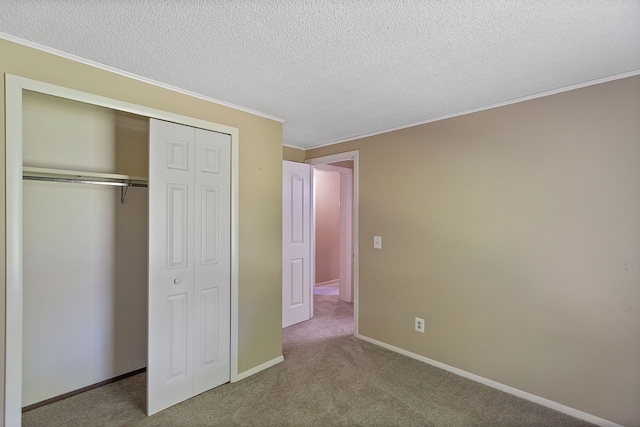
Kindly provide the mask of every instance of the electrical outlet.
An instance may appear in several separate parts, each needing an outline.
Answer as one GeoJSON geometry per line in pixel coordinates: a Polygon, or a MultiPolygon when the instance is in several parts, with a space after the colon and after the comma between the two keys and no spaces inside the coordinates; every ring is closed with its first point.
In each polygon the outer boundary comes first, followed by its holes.
{"type": "Polygon", "coordinates": [[[415,330],[419,332],[424,333],[425,332],[424,319],[416,317],[415,320],[415,330]]]}

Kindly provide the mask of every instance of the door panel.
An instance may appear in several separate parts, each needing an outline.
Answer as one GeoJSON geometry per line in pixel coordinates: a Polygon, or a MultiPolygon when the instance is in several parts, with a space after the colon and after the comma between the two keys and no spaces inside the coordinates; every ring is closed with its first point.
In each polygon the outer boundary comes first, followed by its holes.
{"type": "Polygon", "coordinates": [[[188,228],[187,212],[189,200],[188,193],[189,189],[187,185],[168,184],[167,187],[167,219],[168,231],[167,235],[168,239],[167,250],[167,268],[188,268],[187,260],[188,228]]]}
{"type": "Polygon", "coordinates": [[[202,233],[203,237],[202,241],[201,262],[203,265],[208,264],[219,264],[220,240],[219,236],[220,198],[219,189],[212,187],[202,187],[202,233]]]}
{"type": "Polygon", "coordinates": [[[187,336],[188,321],[187,294],[178,294],[167,297],[167,317],[166,328],[169,344],[168,365],[169,369],[167,379],[172,381],[182,377],[186,377],[189,373],[188,371],[187,336]]]}
{"type": "Polygon", "coordinates": [[[219,329],[218,314],[219,296],[219,289],[215,288],[202,290],[200,299],[201,303],[201,310],[202,314],[201,318],[200,341],[204,344],[201,349],[201,362],[199,366],[202,367],[216,363],[220,360],[218,341],[219,329]]]}
{"type": "Polygon", "coordinates": [[[310,176],[310,165],[295,162],[283,161],[283,266],[282,270],[283,282],[283,328],[309,319],[311,310],[310,277],[310,199],[311,195],[310,176]]]}
{"type": "Polygon", "coordinates": [[[290,262],[290,287],[289,285],[290,292],[288,296],[288,305],[291,307],[296,307],[304,303],[304,298],[303,294],[304,288],[304,278],[305,266],[304,259],[292,259],[290,262]]]}
{"type": "Polygon", "coordinates": [[[195,211],[195,221],[197,225],[195,252],[195,290],[198,296],[198,302],[195,307],[195,334],[198,338],[195,343],[195,361],[194,394],[198,394],[214,387],[230,381],[230,336],[231,230],[230,226],[231,188],[230,178],[231,174],[231,136],[200,129],[196,129],[196,153],[201,154],[194,159],[196,164],[195,179],[196,191],[199,196],[198,207],[195,211]]]}
{"type": "Polygon", "coordinates": [[[230,154],[231,136],[156,120],[150,120],[149,212],[149,341],[147,406],[150,415],[230,380],[230,170],[230,154]]]}
{"type": "Polygon", "coordinates": [[[195,144],[195,133],[193,128],[155,120],[150,120],[149,169],[149,314],[147,408],[149,416],[193,395],[193,317],[194,269],[189,260],[194,250],[194,231],[193,210],[194,198],[193,161],[189,160],[195,144]]]}

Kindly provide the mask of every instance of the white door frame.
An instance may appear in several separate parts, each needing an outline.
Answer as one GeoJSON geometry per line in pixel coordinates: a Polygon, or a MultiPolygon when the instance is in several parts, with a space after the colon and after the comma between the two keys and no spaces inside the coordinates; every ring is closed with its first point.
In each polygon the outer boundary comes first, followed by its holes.
{"type": "Polygon", "coordinates": [[[17,76],[5,74],[6,129],[6,251],[6,315],[5,358],[4,425],[8,427],[21,425],[22,393],[22,317],[23,313],[22,298],[23,294],[22,205],[22,98],[24,89],[108,108],[228,134],[232,136],[231,167],[231,382],[239,381],[238,368],[238,181],[239,150],[238,129],[211,122],[100,96],[17,76]]]}
{"type": "MultiPolygon", "coordinates": [[[[353,248],[353,293],[354,315],[354,336],[359,337],[359,260],[359,157],[359,151],[357,150],[310,159],[305,162],[310,164],[313,170],[314,166],[343,161],[353,161],[353,202],[352,206],[353,218],[352,230],[353,236],[352,242],[353,248]]],[[[315,207],[312,205],[311,244],[312,257],[311,270],[311,278],[315,277],[315,231],[315,214],[314,216],[315,207]]],[[[311,287],[311,293],[313,293],[313,287],[311,287]]],[[[311,301],[313,301],[313,295],[311,295],[311,301]]]]}

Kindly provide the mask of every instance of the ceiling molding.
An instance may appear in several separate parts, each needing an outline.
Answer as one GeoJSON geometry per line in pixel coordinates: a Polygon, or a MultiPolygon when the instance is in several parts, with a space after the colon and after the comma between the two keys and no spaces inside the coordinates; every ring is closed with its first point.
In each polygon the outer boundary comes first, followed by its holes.
{"type": "Polygon", "coordinates": [[[0,38],[5,40],[31,48],[93,67],[149,84],[213,103],[254,115],[279,122],[284,123],[284,119],[246,108],[209,97],[177,87],[147,78],[94,61],[53,48],[20,38],[6,33],[0,32],[0,38]]]}
{"type": "Polygon", "coordinates": [[[366,138],[426,124],[479,112],[510,105],[574,90],[586,87],[635,76],[640,75],[640,69],[628,72],[614,75],[556,89],[509,100],[489,105],[463,111],[423,121],[416,122],[396,127],[386,129],[330,142],[320,144],[305,148],[289,145],[288,147],[305,150],[310,150],[329,146],[366,138]]]}

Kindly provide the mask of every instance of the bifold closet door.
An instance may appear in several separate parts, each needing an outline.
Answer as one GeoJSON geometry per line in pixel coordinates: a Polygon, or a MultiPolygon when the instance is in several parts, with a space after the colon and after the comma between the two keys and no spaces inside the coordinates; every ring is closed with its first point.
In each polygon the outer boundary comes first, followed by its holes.
{"type": "Polygon", "coordinates": [[[149,164],[149,320],[147,382],[147,411],[150,415],[230,380],[230,158],[231,140],[229,135],[152,119],[150,123],[149,164]]]}

